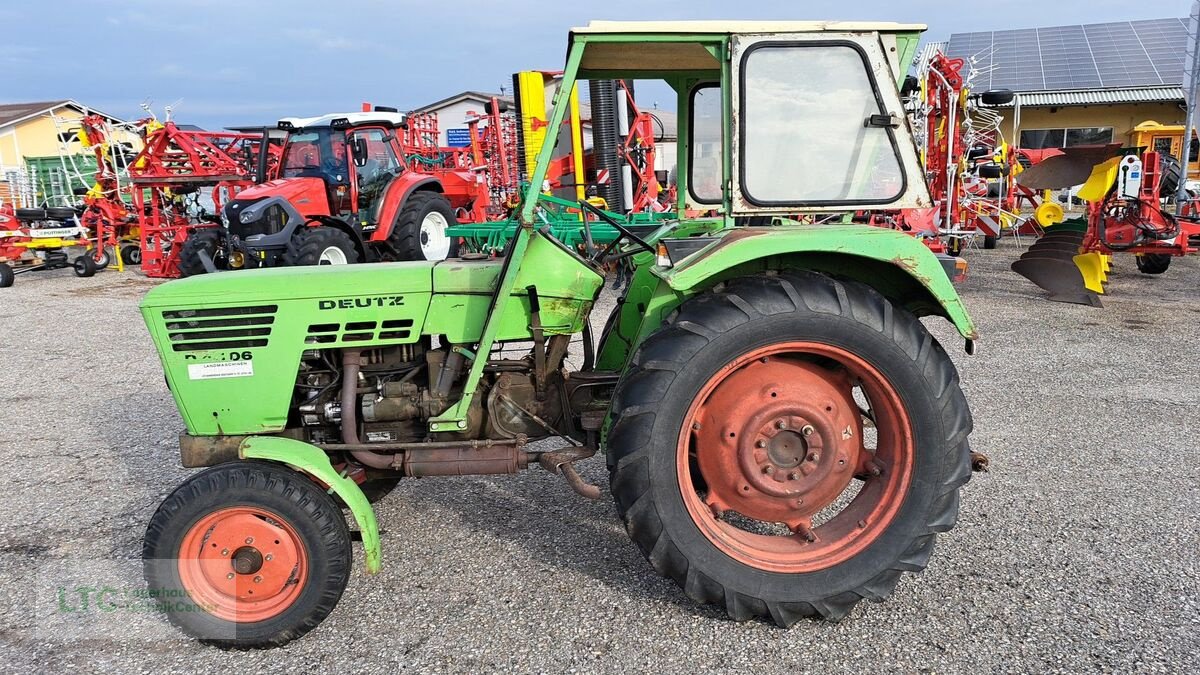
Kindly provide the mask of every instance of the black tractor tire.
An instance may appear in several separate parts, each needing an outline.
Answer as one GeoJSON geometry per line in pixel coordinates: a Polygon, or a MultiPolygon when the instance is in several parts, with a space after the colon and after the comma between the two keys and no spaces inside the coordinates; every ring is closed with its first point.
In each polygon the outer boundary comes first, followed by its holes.
{"type": "Polygon", "coordinates": [[[15,281],[15,273],[12,267],[5,263],[0,263],[0,288],[7,288],[12,286],[15,281]]]}
{"type": "Polygon", "coordinates": [[[984,238],[983,248],[988,250],[992,250],[997,248],[998,244],[999,236],[985,235],[984,238]]]}
{"type": "Polygon", "coordinates": [[[1172,256],[1168,254],[1138,254],[1135,257],[1137,267],[1139,272],[1149,275],[1157,275],[1165,273],[1168,270],[1172,260],[1172,256]]]}
{"type": "Polygon", "coordinates": [[[74,273],[78,277],[93,277],[97,270],[97,266],[95,261],[90,254],[85,254],[77,257],[73,264],[74,273]]]}
{"type": "MultiPolygon", "coordinates": [[[[439,214],[449,227],[458,224],[453,208],[445,197],[435,192],[424,191],[411,194],[397,216],[391,231],[388,236],[388,241],[398,260],[428,260],[422,246],[423,236],[421,228],[426,218],[435,213],[439,214]]],[[[446,257],[455,257],[458,252],[458,240],[452,239],[446,257]]]]}
{"type": "Polygon", "coordinates": [[[206,269],[200,257],[200,252],[205,250],[217,269],[221,269],[225,257],[220,254],[225,245],[226,237],[225,231],[220,228],[201,228],[191,232],[180,248],[178,267],[182,277],[187,277],[206,273],[206,269]]]}
{"type": "Polygon", "coordinates": [[[1160,154],[1160,171],[1161,175],[1159,185],[1159,194],[1161,198],[1171,198],[1175,196],[1178,190],[1181,180],[1183,180],[1183,173],[1181,165],[1178,159],[1173,156],[1166,154],[1160,154]]]}
{"type": "MultiPolygon", "coordinates": [[[[958,519],[959,489],[971,476],[969,437],[973,422],[953,362],[917,318],[861,283],[839,281],[815,273],[795,272],[739,278],[687,301],[638,348],[615,393],[607,447],[612,493],[627,531],[658,573],[675,581],[695,601],[720,605],[736,621],[766,616],[784,628],[807,616],[838,620],[864,598],[879,602],[891,595],[903,572],[919,572],[927,565],[937,533],[949,531],[958,519]],[[772,345],[797,341],[839,349],[874,366],[898,397],[909,421],[914,452],[907,489],[885,529],[862,550],[837,564],[803,572],[771,570],[744,563],[715,545],[688,510],[678,461],[684,423],[703,388],[738,359],[772,345]]],[[[706,487],[694,482],[687,489],[706,487]]]]}
{"type": "Polygon", "coordinates": [[[980,96],[980,102],[986,106],[1001,106],[1011,104],[1015,97],[1014,91],[1004,89],[987,91],[983,92],[980,96]]]}
{"type": "Polygon", "coordinates": [[[47,219],[59,221],[72,221],[78,214],[74,208],[66,207],[47,207],[45,211],[47,219]]]}
{"type": "Polygon", "coordinates": [[[46,209],[42,208],[19,208],[14,210],[16,218],[21,221],[39,221],[47,219],[46,209]]]}
{"type": "Polygon", "coordinates": [[[354,242],[348,234],[332,226],[299,227],[289,241],[282,261],[285,266],[298,266],[340,264],[322,259],[331,255],[344,257],[346,265],[360,262],[360,257],[354,242]]]}
{"type": "Polygon", "coordinates": [[[352,560],[350,535],[344,516],[333,498],[306,476],[276,463],[253,461],[237,461],[215,466],[191,477],[162,502],[149,523],[143,542],[144,575],[149,588],[163,598],[161,606],[169,621],[203,642],[222,647],[247,648],[280,646],[312,630],[333,610],[342,595],[350,575],[352,560]],[[232,507],[253,509],[269,515],[268,523],[277,520],[288,527],[302,550],[307,571],[297,596],[278,613],[260,620],[239,622],[218,616],[192,598],[193,589],[185,587],[181,572],[182,562],[190,559],[182,549],[190,530],[201,520],[232,507]]]}
{"type": "Polygon", "coordinates": [[[123,264],[129,266],[136,266],[141,264],[142,258],[142,252],[140,244],[123,244],[120,249],[120,255],[123,264]]]}

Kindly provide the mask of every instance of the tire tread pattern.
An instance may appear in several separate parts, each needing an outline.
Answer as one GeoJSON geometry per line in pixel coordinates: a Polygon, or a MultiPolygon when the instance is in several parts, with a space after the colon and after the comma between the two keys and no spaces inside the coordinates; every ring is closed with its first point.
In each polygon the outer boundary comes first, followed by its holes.
{"type": "Polygon", "coordinates": [[[913,315],[895,308],[870,286],[810,272],[790,272],[774,276],[763,275],[735,280],[689,300],[638,348],[617,389],[612,406],[612,423],[607,443],[611,491],[629,534],[660,574],[676,581],[695,602],[722,604],[730,618],[741,622],[760,615],[786,628],[802,618],[816,616],[836,621],[847,614],[862,598],[878,602],[890,596],[903,572],[920,572],[927,566],[937,533],[949,530],[957,521],[960,488],[971,478],[969,438],[972,422],[956,369],[946,352],[913,315]],[[941,413],[946,456],[942,460],[949,470],[921,531],[886,569],[856,589],[814,602],[780,602],[767,598],[753,598],[724,587],[688,562],[671,541],[650,495],[649,461],[656,406],[678,372],[691,357],[715,337],[758,316],[782,311],[830,314],[852,319],[898,344],[920,370],[938,400],[944,401],[941,413]]]}

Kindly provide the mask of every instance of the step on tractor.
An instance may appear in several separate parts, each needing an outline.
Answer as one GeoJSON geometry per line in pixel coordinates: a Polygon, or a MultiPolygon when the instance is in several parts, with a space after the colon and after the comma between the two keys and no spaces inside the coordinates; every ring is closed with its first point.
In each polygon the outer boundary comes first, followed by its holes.
{"type": "Polygon", "coordinates": [[[956,524],[960,489],[972,476],[971,417],[955,365],[919,317],[948,319],[971,354],[977,332],[939,259],[915,238],[893,230],[853,224],[809,225],[800,220],[870,208],[925,208],[930,201],[896,81],[911,61],[923,26],[885,23],[723,22],[597,22],[570,32],[565,68],[514,235],[500,255],[361,265],[295,267],[201,276],[166,283],[148,292],[140,306],[186,428],[180,438],[182,464],[197,469],[153,514],[144,537],[144,575],[171,622],[204,641],[232,647],[279,646],[313,629],[334,609],[351,575],[354,522],[367,574],[381,572],[380,529],[370,503],[407,478],[517,473],[537,466],[565,479],[560,490],[596,499],[603,493],[575,465],[603,450],[616,512],[651,565],[698,602],[719,605],[737,622],[761,617],[786,627],[806,617],[840,620],[863,599],[883,601],[906,572],[920,572],[930,559],[936,536],[956,524]],[[611,78],[661,79],[677,93],[680,129],[677,213],[707,215],[668,220],[642,236],[613,219],[617,241],[579,253],[558,241],[536,217],[541,187],[576,81],[611,78]],[[595,340],[591,317],[604,286],[603,262],[629,260],[633,274],[595,340]]]}
{"type": "Polygon", "coordinates": [[[428,147],[428,133],[436,134],[436,122],[427,115],[410,116],[387,107],[359,112],[331,114],[312,118],[284,118],[277,126],[287,132],[276,177],[239,193],[222,210],[224,228],[200,229],[189,236],[180,253],[179,267],[184,277],[224,269],[308,265],[324,265],[395,260],[442,260],[454,252],[453,241],[445,231],[459,220],[485,216],[489,198],[488,187],[475,172],[458,168],[454,158],[429,157],[421,152],[428,147]]]}

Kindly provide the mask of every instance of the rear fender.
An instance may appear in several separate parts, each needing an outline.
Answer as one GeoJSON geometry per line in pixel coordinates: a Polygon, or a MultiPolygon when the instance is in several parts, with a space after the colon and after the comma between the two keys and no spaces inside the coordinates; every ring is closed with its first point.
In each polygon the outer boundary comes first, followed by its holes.
{"type": "Polygon", "coordinates": [[[375,574],[381,569],[381,550],[377,522],[370,504],[359,486],[352,480],[341,475],[333,468],[326,453],[312,445],[288,438],[269,436],[249,436],[239,446],[239,456],[243,459],[259,459],[283,463],[308,475],[315,480],[328,486],[328,492],[337,496],[349,507],[359,527],[365,552],[365,565],[368,573],[375,574]]]}
{"type": "Polygon", "coordinates": [[[677,294],[690,296],[723,280],[767,270],[806,269],[863,282],[894,302],[919,316],[938,315],[948,319],[968,342],[968,352],[979,334],[938,258],[916,238],[894,230],[856,225],[837,226],[819,225],[794,227],[739,228],[670,269],[655,268],[654,272],[677,294]]]}
{"type": "Polygon", "coordinates": [[[413,193],[419,190],[425,190],[442,193],[443,189],[440,183],[436,178],[411,172],[405,172],[394,178],[387,186],[380,200],[374,221],[377,226],[370,238],[371,241],[378,242],[386,241],[390,234],[397,215],[413,193]]]}

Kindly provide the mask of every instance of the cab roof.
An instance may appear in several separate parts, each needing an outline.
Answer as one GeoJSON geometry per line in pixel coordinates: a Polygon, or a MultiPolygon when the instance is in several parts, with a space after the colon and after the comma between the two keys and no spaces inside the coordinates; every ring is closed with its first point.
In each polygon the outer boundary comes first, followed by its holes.
{"type": "Polygon", "coordinates": [[[905,24],[890,22],[832,21],[725,21],[703,20],[699,21],[592,21],[585,27],[576,27],[571,30],[572,34],[590,35],[609,34],[713,34],[722,35],[746,33],[752,34],[773,33],[850,32],[923,32],[928,29],[926,24],[905,24]]]}
{"type": "Polygon", "coordinates": [[[711,74],[719,71],[720,64],[706,43],[722,42],[734,35],[766,35],[832,33],[878,33],[884,39],[896,40],[902,35],[908,35],[915,44],[916,36],[928,28],[923,24],[904,24],[888,22],[812,21],[648,21],[644,22],[594,21],[585,26],[572,29],[569,41],[569,49],[578,41],[586,41],[587,46],[580,64],[581,76],[622,77],[656,77],[655,73],[676,72],[705,72],[711,74]]]}
{"type": "Polygon", "coordinates": [[[406,114],[397,112],[372,111],[362,112],[331,113],[314,117],[288,117],[278,120],[278,127],[282,129],[297,129],[323,127],[330,127],[335,120],[346,120],[343,124],[347,127],[363,126],[369,124],[396,127],[403,127],[406,123],[406,114]]]}

